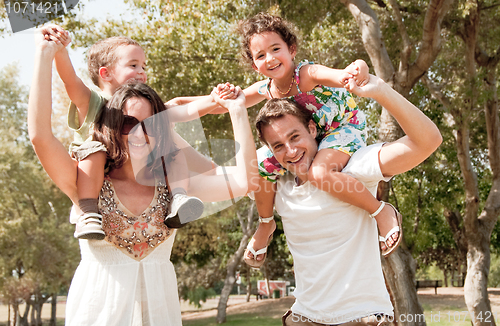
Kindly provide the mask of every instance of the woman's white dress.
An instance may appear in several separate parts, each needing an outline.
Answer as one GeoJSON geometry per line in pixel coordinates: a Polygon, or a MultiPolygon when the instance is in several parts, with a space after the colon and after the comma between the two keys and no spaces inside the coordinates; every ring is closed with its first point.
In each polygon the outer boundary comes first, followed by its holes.
{"type": "Polygon", "coordinates": [[[76,271],[69,290],[66,309],[66,325],[97,325],[110,326],[145,325],[178,326],[182,324],[175,271],[170,259],[175,233],[164,226],[163,219],[168,208],[168,191],[165,186],[160,184],[156,187],[153,201],[143,214],[134,216],[121,204],[116,196],[110,180],[106,179],[100,197],[99,209],[103,217],[103,228],[107,235],[105,240],[80,240],[81,261],[76,271]]]}

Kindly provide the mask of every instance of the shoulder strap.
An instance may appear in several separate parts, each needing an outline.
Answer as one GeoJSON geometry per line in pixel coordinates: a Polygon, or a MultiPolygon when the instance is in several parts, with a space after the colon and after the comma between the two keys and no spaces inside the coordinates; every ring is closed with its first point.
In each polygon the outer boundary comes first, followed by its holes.
{"type": "Polygon", "coordinates": [[[304,59],[296,66],[295,71],[295,79],[297,90],[299,93],[299,94],[301,93],[299,85],[300,81],[299,74],[301,68],[306,65],[310,64],[314,64],[313,62],[309,61],[306,59],[304,59]]]}
{"type": "Polygon", "coordinates": [[[271,91],[271,86],[272,80],[270,77],[267,81],[266,88],[267,93],[272,100],[273,97],[271,91]]]}

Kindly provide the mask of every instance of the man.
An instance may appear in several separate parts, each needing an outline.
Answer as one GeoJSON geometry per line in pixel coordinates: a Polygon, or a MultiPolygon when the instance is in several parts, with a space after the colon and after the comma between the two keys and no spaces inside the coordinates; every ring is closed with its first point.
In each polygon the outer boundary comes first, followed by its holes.
{"type": "MultiPolygon", "coordinates": [[[[393,310],[383,277],[381,266],[376,222],[366,211],[347,204],[314,187],[308,180],[309,169],[317,152],[316,129],[310,118],[291,101],[284,99],[268,101],[255,120],[259,137],[273,152],[279,163],[290,172],[278,180],[275,209],[281,215],[288,245],[294,259],[296,286],[294,293],[296,300],[290,311],[283,318],[283,325],[303,326],[324,325],[377,325],[384,316],[393,316],[393,310]]],[[[348,164],[342,171],[360,180],[374,195],[380,180],[388,181],[394,175],[405,172],[419,164],[434,152],[442,140],[439,130],[421,111],[377,77],[371,75],[369,83],[361,88],[351,83],[351,91],[358,96],[373,98],[393,115],[407,135],[393,142],[384,144],[375,144],[359,150],[351,157],[348,164]]]]}

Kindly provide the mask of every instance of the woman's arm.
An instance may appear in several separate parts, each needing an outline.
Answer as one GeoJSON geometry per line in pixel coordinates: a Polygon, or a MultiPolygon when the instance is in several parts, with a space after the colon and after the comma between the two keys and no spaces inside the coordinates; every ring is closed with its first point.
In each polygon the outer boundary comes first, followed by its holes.
{"type": "Polygon", "coordinates": [[[236,146],[236,166],[222,167],[217,167],[215,175],[199,175],[192,178],[190,184],[189,194],[207,202],[216,201],[221,201],[245,195],[249,192],[255,190],[258,184],[258,178],[256,150],[248,119],[248,115],[245,106],[245,96],[240,89],[238,99],[232,100],[225,100],[217,99],[220,104],[228,109],[231,118],[234,134],[236,146]]]}
{"type": "Polygon", "coordinates": [[[422,162],[434,152],[438,148],[442,141],[442,137],[438,128],[431,120],[414,105],[379,78],[375,76],[371,75],[368,84],[360,88],[350,80],[348,87],[354,94],[363,97],[369,97],[375,100],[392,114],[402,128],[406,135],[396,141],[385,144],[382,148],[379,154],[379,158],[381,170],[384,176],[391,176],[408,171],[422,162]]]}
{"type": "Polygon", "coordinates": [[[219,108],[219,104],[215,102],[211,95],[205,96],[176,98],[165,103],[168,109],[169,119],[172,122],[184,122],[191,121],[197,119],[209,113],[217,108],[219,108]]]}
{"type": "Polygon", "coordinates": [[[49,176],[62,191],[74,202],[78,201],[76,189],[76,184],[77,162],[71,159],[66,148],[62,144],[53,134],[51,127],[52,99],[51,85],[52,71],[52,62],[56,52],[63,46],[53,41],[46,41],[38,30],[35,36],[36,45],[35,60],[32,83],[30,91],[28,110],[28,132],[34,149],[42,165],[49,176]]]}
{"type": "Polygon", "coordinates": [[[186,158],[188,169],[193,172],[197,174],[208,173],[215,173],[215,169],[217,165],[213,162],[210,158],[203,155],[197,151],[185,140],[176,132],[174,130],[172,133],[174,141],[176,145],[182,152],[186,158]]]}

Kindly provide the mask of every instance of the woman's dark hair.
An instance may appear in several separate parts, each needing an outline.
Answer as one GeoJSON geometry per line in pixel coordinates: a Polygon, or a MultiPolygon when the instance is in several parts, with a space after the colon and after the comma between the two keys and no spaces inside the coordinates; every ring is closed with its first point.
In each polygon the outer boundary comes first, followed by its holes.
{"type": "Polygon", "coordinates": [[[279,35],[289,48],[293,46],[297,47],[297,37],[295,33],[295,27],[290,23],[280,17],[271,15],[267,13],[260,13],[250,18],[239,22],[237,31],[241,37],[241,49],[243,58],[249,63],[253,63],[252,54],[250,50],[250,43],[253,36],[257,34],[261,34],[267,32],[274,32],[279,35]]]}
{"type": "Polygon", "coordinates": [[[151,130],[155,133],[155,145],[148,159],[148,165],[153,171],[162,166],[161,157],[163,156],[167,157],[165,161],[169,162],[178,152],[172,139],[172,129],[168,117],[164,103],[157,93],[150,87],[142,83],[127,83],[118,88],[112,97],[104,106],[95,120],[92,138],[106,145],[108,158],[107,163],[110,170],[122,167],[129,157],[127,146],[123,140],[122,135],[122,130],[124,122],[124,117],[123,110],[127,101],[133,98],[145,98],[151,105],[152,113],[152,117],[147,119],[153,119],[151,130]]]}

